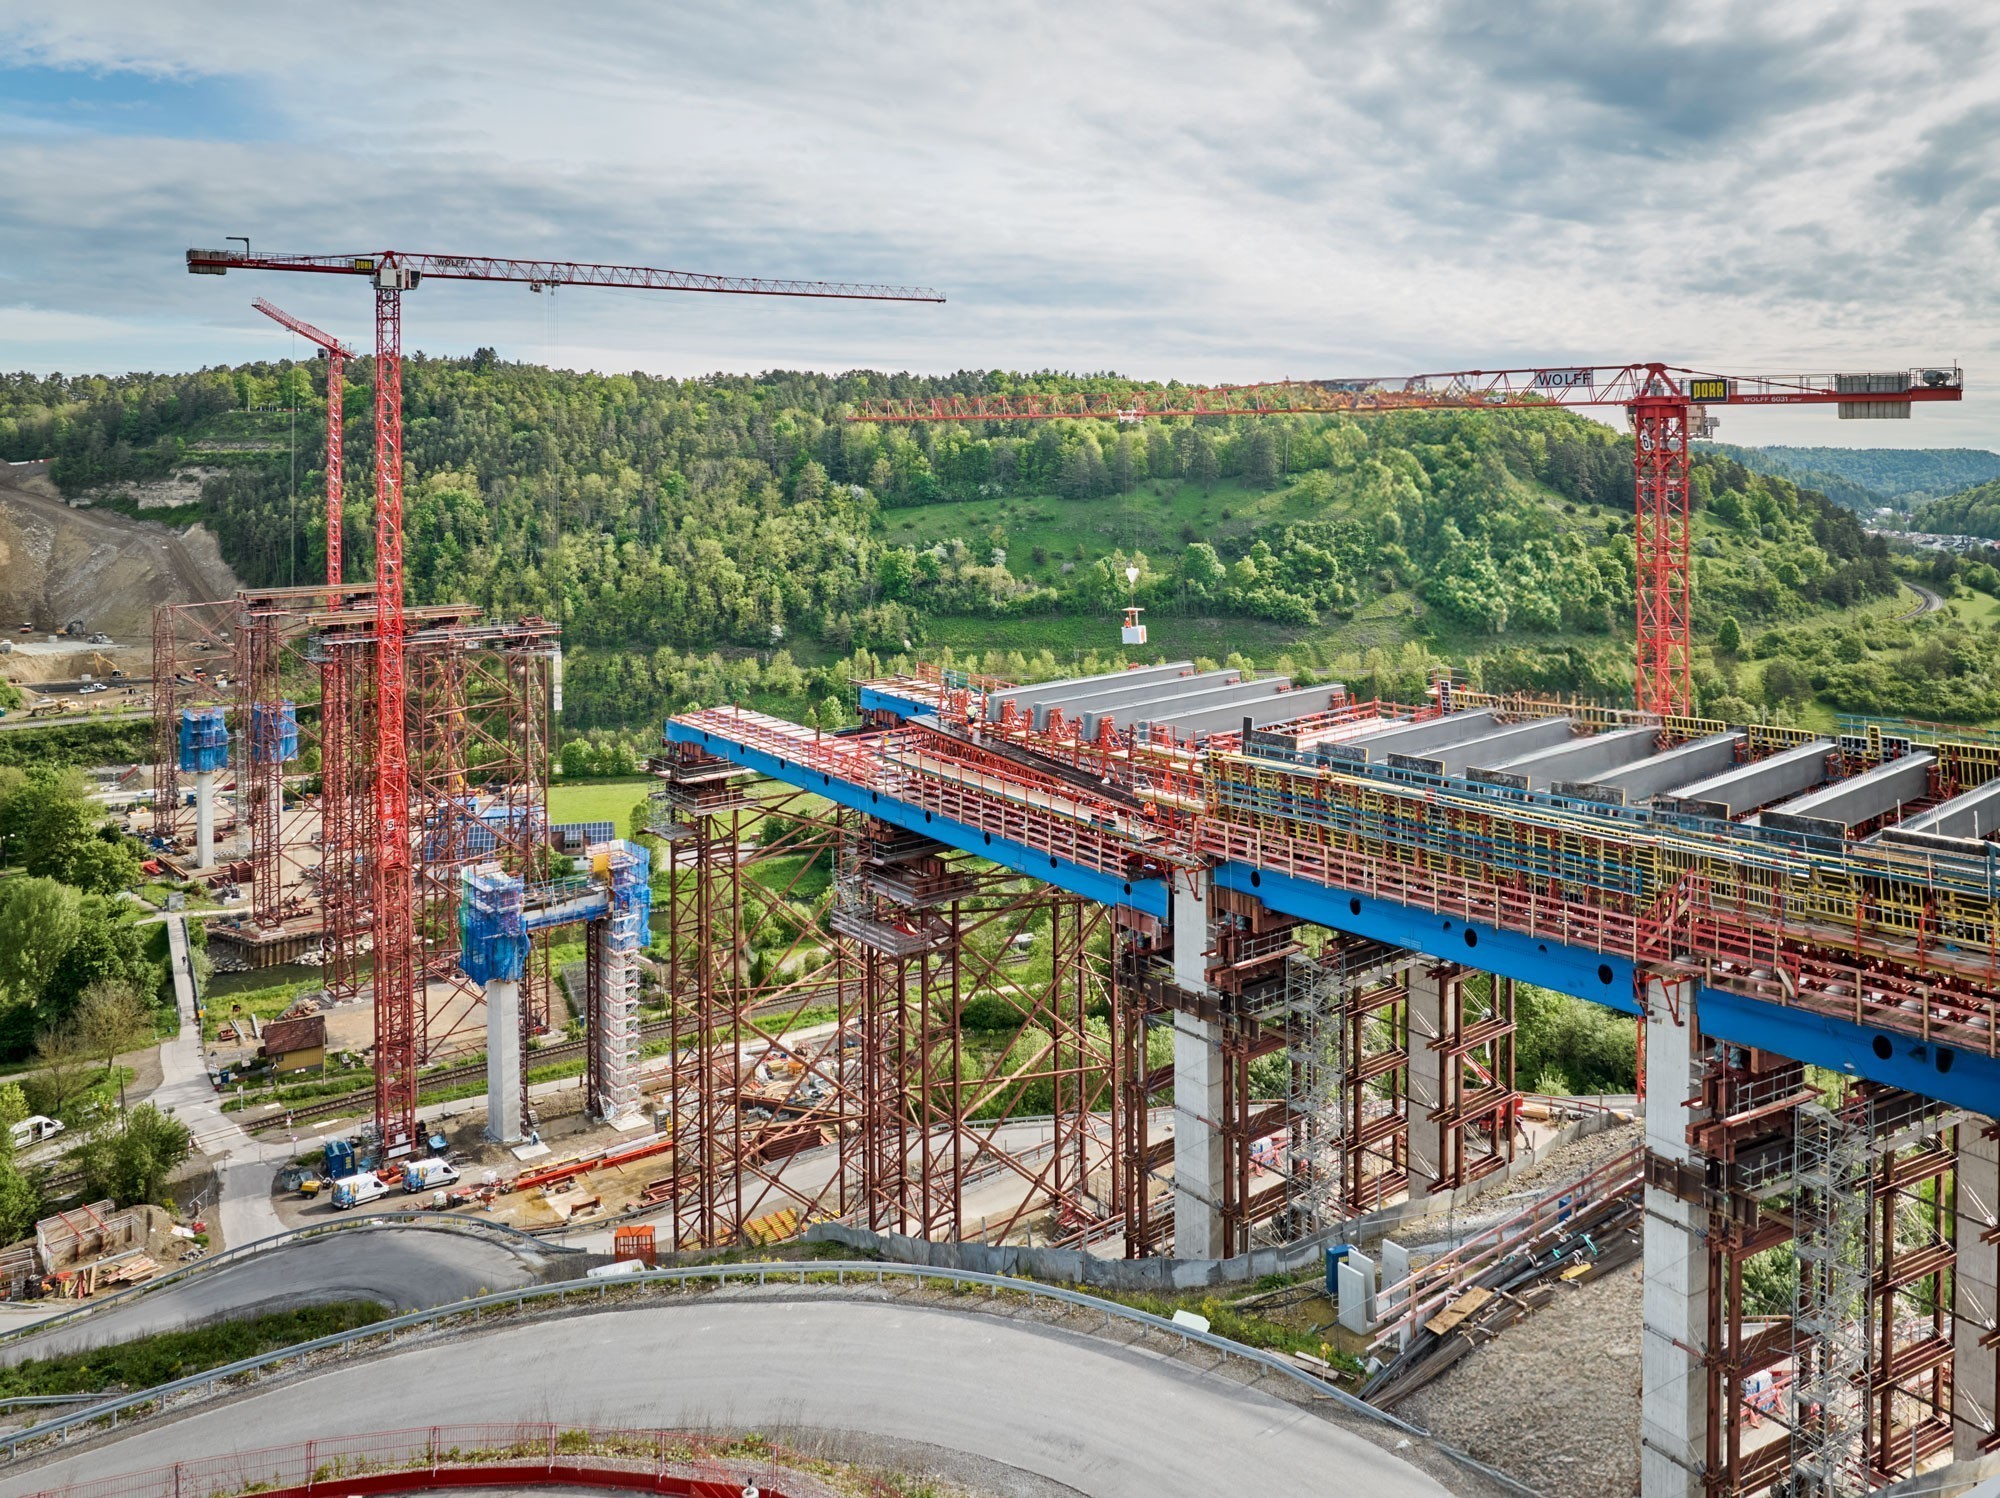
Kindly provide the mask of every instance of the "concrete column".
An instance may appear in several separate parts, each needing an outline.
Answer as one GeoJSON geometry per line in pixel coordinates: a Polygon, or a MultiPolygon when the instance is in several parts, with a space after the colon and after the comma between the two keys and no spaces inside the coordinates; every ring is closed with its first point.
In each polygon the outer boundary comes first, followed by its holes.
{"type": "Polygon", "coordinates": [[[1996,1375],[2000,1375],[2000,1350],[1985,1340],[2000,1330],[2000,1137],[1992,1120],[1971,1114],[1960,1124],[1956,1165],[1957,1197],[1953,1388],[1954,1457],[1962,1462],[1984,1454],[1983,1446],[2000,1428],[2000,1389],[1996,1389],[1996,1375]]]}
{"type": "MultiPolygon", "coordinates": [[[[1644,1191],[1643,1253],[1644,1257],[1641,1433],[1641,1498],[1698,1498],[1706,1452],[1707,1396],[1704,1360],[1707,1331],[1707,1211],[1650,1184],[1644,1191]]],[[[1696,1160],[1686,1135],[1694,1111],[1687,1102],[1699,1092],[1699,1048],[1691,993],[1684,999],[1678,1021],[1669,1010],[1663,985],[1648,981],[1645,1018],[1646,1146],[1649,1154],[1682,1165],[1696,1160]]]]}
{"type": "Polygon", "coordinates": [[[214,793],[215,771],[197,771],[194,776],[196,819],[196,867],[203,869],[211,867],[214,861],[214,793]]]}
{"type": "Polygon", "coordinates": [[[1337,1265],[1338,1319],[1343,1327],[1358,1334],[1367,1334],[1373,1330],[1377,1314],[1376,1299],[1376,1266],[1370,1258],[1357,1250],[1351,1250],[1337,1265]]]}
{"type": "Polygon", "coordinates": [[[1456,1001],[1456,984],[1433,968],[1419,965],[1409,975],[1408,1110],[1409,1196],[1413,1201],[1432,1192],[1445,1172],[1445,1127],[1441,1118],[1447,1104],[1445,1058],[1431,1043],[1446,1032],[1446,1001],[1456,1001]]]}
{"type": "MultiPolygon", "coordinates": [[[[1175,1257],[1210,1259],[1225,1257],[1221,1210],[1225,1164],[1223,1138],[1220,1127],[1223,1104],[1223,1063],[1220,1026],[1181,1012],[1174,1015],[1175,1156],[1174,1189],[1175,1257]]],[[[1207,993],[1205,954],[1209,946],[1206,884],[1191,890],[1178,878],[1173,885],[1174,980],[1177,986],[1190,993],[1207,993]]]]}
{"type": "Polygon", "coordinates": [[[501,1143],[514,1143],[524,1138],[521,1118],[522,1080],[522,1051],[520,1021],[520,981],[494,978],[486,983],[488,1116],[487,1136],[501,1143]]]}

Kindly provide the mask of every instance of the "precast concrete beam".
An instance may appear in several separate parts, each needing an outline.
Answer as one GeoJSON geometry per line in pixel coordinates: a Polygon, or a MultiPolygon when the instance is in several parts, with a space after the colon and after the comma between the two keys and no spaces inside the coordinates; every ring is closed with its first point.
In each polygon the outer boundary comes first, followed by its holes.
{"type": "Polygon", "coordinates": [[[1115,708],[1141,704],[1165,697],[1221,688],[1240,681],[1243,673],[1234,669],[1221,669],[1135,683],[1112,681],[1099,688],[1075,688],[1052,697],[1036,696],[1023,703],[1032,710],[1032,721],[1037,731],[1046,730],[1051,713],[1060,708],[1066,720],[1073,721],[1082,716],[1115,708]]]}
{"type": "Polygon", "coordinates": [[[1930,773],[1937,760],[1934,754],[1925,752],[1905,755],[1856,776],[1846,778],[1768,808],[1759,819],[1767,827],[1839,836],[1850,828],[1898,810],[1902,806],[1925,797],[1930,787],[1930,773]]]}
{"type": "Polygon", "coordinates": [[[984,701],[987,718],[998,721],[1005,703],[1012,702],[1024,706],[1040,701],[1055,701],[1074,690],[1087,694],[1092,691],[1145,682],[1162,682],[1194,672],[1194,663],[1188,659],[1120,672],[1105,673],[1001,689],[985,694],[984,701]]]}
{"type": "Polygon", "coordinates": [[[1106,721],[1119,728],[1145,723],[1169,725],[1181,718],[1217,708],[1242,710],[1284,691],[1292,684],[1289,677],[1268,677],[1231,683],[1203,685],[1190,690],[1164,689],[1154,695],[1100,711],[1086,710],[1082,716],[1082,730],[1086,738],[1095,736],[1106,721]]]}
{"type": "Polygon", "coordinates": [[[1252,729],[1274,724],[1280,724],[1327,710],[1333,702],[1330,690],[1322,688],[1302,688],[1281,693],[1252,704],[1248,708],[1220,707],[1181,715],[1169,720],[1151,719],[1137,727],[1142,734],[1149,727],[1169,728],[1181,737],[1239,730],[1247,724],[1252,729]]]}
{"type": "Polygon", "coordinates": [[[1695,740],[1585,780],[1565,779],[1551,786],[1558,793],[1616,804],[1636,804],[1690,782],[1712,775],[1735,763],[1737,750],[1745,741],[1745,734],[1726,732],[1695,740]]]}
{"type": "Polygon", "coordinates": [[[1394,766],[1440,776],[1462,776],[1473,766],[1531,749],[1548,747],[1566,742],[1573,736],[1571,721],[1566,718],[1544,718],[1510,725],[1476,738],[1423,753],[1390,755],[1389,763],[1394,766]]]}
{"type": "Polygon", "coordinates": [[[1336,757],[1384,765],[1391,754],[1418,754],[1474,739],[1492,732],[1502,725],[1494,711],[1482,710],[1453,714],[1360,734],[1328,748],[1329,754],[1336,757]]]}
{"type": "Polygon", "coordinates": [[[1836,749],[1832,740],[1820,739],[1766,758],[1735,766],[1716,775],[1681,786],[1673,792],[1673,800],[1686,804],[1699,804],[1719,809],[1719,814],[1733,818],[1797,796],[1829,780],[1828,756],[1836,749]]]}
{"type": "Polygon", "coordinates": [[[1555,781],[1585,781],[1653,755],[1657,749],[1658,731],[1650,726],[1596,734],[1520,754],[1509,760],[1468,768],[1468,778],[1525,790],[1547,790],[1555,781]]]}
{"type": "Polygon", "coordinates": [[[1996,778],[1896,824],[1896,831],[1973,840],[1984,840],[2000,829],[2000,778],[1996,778]]]}

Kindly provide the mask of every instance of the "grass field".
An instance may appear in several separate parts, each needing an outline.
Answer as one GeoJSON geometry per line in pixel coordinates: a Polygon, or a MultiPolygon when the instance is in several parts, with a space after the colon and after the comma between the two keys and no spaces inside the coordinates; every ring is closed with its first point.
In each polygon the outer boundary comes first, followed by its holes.
{"type": "Polygon", "coordinates": [[[647,777],[631,777],[614,780],[590,781],[567,784],[557,781],[551,785],[549,793],[549,815],[552,823],[612,821],[616,836],[627,836],[629,815],[634,805],[645,800],[657,783],[647,777]]]}

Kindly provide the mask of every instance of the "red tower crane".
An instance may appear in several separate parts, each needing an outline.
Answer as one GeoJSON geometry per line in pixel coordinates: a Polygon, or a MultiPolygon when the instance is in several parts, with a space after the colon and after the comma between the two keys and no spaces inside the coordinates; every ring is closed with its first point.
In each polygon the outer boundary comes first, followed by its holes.
{"type": "Polygon", "coordinates": [[[1092,418],[1134,421],[1150,417],[1376,412],[1419,409],[1523,409],[1624,406],[1634,429],[1637,646],[1636,698],[1639,709],[1664,716],[1687,713],[1691,704],[1691,587],[1688,440],[1709,430],[1707,406],[1835,405],[1841,418],[1908,417],[1912,403],[1962,399],[1963,375],[1954,365],[1871,373],[1754,377],[1713,374],[1656,363],[1632,363],[1206,387],[1158,386],[1057,394],[960,395],[863,402],[848,419],[858,422],[958,422],[1092,418]]]}
{"type": "Polygon", "coordinates": [[[378,852],[372,864],[375,990],[377,1142],[383,1158],[392,1158],[412,1148],[416,1135],[416,947],[405,692],[402,520],[401,296],[427,279],[520,282],[537,291],[566,285],[829,299],[941,302],[945,299],[931,288],[748,278],[604,264],[439,255],[394,251],[357,255],[253,254],[244,250],[189,249],[185,258],[189,274],[221,275],[233,270],[300,272],[365,277],[374,290],[376,319],[375,418],[376,448],[375,581],[376,750],[373,829],[378,852]]]}
{"type": "MultiPolygon", "coordinates": [[[[329,642],[320,666],[320,785],[321,903],[325,927],[325,983],[330,996],[352,997],[358,990],[362,898],[358,862],[366,842],[362,829],[366,811],[356,804],[351,660],[329,642]]],[[[325,565],[328,609],[340,608],[343,600],[344,369],[354,352],[335,337],[258,297],[253,308],[317,346],[326,358],[325,565]]]]}
{"type": "Polygon", "coordinates": [[[316,345],[327,360],[327,393],[325,481],[326,505],[325,525],[326,579],[329,590],[328,607],[338,606],[336,595],[342,581],[342,542],[344,455],[343,413],[344,366],[354,352],[331,335],[273,305],[264,298],[253,300],[254,309],[316,345]]]}

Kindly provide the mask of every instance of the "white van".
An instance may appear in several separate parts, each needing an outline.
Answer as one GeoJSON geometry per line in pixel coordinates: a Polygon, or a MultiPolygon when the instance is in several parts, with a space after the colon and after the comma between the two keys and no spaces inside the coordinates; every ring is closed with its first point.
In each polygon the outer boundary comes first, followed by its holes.
{"type": "Polygon", "coordinates": [[[11,1131],[13,1149],[22,1150],[45,1141],[64,1131],[66,1126],[60,1121],[44,1115],[33,1115],[13,1125],[11,1131]]]}
{"type": "Polygon", "coordinates": [[[390,1186],[371,1173],[363,1173],[342,1178],[334,1183],[333,1207],[344,1209],[366,1204],[386,1196],[390,1193],[390,1186]]]}
{"type": "Polygon", "coordinates": [[[459,1172],[443,1159],[426,1158],[407,1162],[403,1168],[403,1190],[409,1194],[439,1189],[455,1184],[459,1179],[459,1172]]]}

